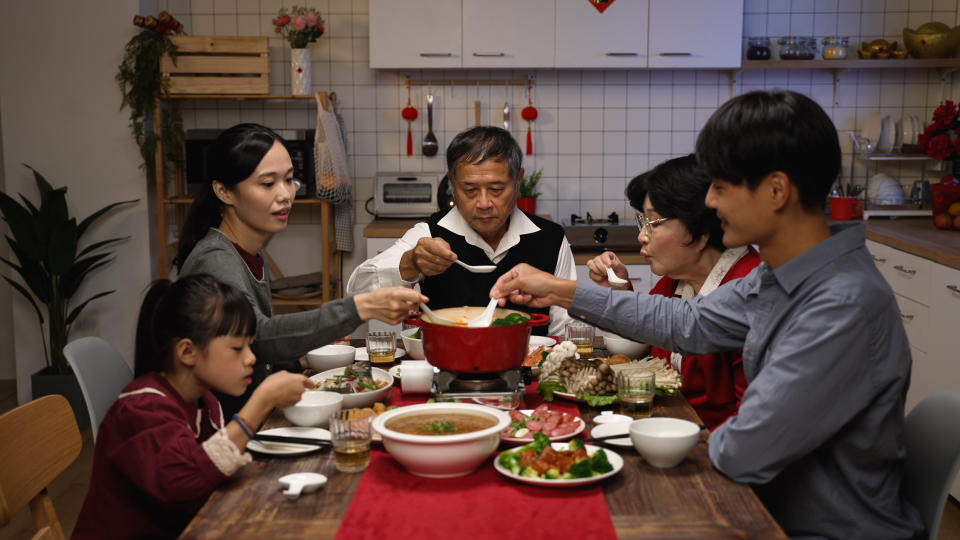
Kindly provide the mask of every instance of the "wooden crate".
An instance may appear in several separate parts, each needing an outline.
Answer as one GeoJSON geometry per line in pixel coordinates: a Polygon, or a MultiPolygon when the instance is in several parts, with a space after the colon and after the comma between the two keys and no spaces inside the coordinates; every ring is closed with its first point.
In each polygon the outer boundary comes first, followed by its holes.
{"type": "Polygon", "coordinates": [[[267,37],[219,36],[171,36],[171,39],[178,48],[176,66],[171,58],[165,55],[162,59],[160,68],[165,78],[169,80],[169,94],[269,94],[269,50],[267,37]]]}

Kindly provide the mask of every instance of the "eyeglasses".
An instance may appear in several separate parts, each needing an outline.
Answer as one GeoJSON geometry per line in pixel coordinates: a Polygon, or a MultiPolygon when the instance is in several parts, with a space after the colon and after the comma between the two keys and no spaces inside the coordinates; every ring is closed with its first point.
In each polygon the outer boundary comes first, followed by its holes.
{"type": "Polygon", "coordinates": [[[639,231],[644,233],[648,236],[652,236],[654,228],[674,218],[665,217],[653,220],[648,219],[645,214],[636,211],[635,215],[639,231]]]}

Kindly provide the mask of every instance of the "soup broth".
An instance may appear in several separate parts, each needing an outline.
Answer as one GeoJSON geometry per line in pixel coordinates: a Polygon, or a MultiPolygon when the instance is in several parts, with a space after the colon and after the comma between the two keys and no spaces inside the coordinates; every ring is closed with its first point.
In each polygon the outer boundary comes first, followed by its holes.
{"type": "Polygon", "coordinates": [[[498,422],[491,417],[471,414],[449,412],[445,413],[434,413],[416,414],[405,416],[389,421],[385,425],[388,429],[402,433],[418,435],[450,435],[468,433],[478,431],[495,426],[498,422]]]}

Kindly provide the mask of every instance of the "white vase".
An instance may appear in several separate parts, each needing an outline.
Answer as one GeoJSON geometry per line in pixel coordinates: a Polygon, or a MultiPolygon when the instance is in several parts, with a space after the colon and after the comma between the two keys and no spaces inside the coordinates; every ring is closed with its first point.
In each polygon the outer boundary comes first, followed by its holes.
{"type": "Polygon", "coordinates": [[[311,56],[309,48],[291,48],[291,93],[295,95],[307,95],[312,94],[311,81],[311,56]]]}

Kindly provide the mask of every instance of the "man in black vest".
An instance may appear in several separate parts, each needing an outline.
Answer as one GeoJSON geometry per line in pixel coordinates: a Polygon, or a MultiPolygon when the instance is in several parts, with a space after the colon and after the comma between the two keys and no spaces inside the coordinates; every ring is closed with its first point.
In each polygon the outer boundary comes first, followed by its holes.
{"type": "MultiPolygon", "coordinates": [[[[430,307],[434,309],[459,306],[485,306],[489,300],[488,293],[498,277],[518,263],[523,262],[564,279],[577,279],[571,248],[560,225],[519,210],[516,206],[520,180],[523,176],[521,149],[508,131],[496,127],[479,126],[458,134],[447,148],[446,155],[448,176],[453,186],[455,207],[438,212],[409,230],[391,247],[357,267],[347,284],[347,294],[354,294],[387,286],[420,284],[421,291],[430,299],[430,307]],[[454,263],[458,259],[469,265],[495,265],[497,269],[490,273],[473,273],[454,263]]],[[[563,308],[533,308],[508,305],[512,309],[549,314],[550,326],[534,328],[533,334],[562,336],[569,318],[563,308]]]]}

